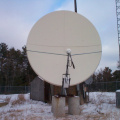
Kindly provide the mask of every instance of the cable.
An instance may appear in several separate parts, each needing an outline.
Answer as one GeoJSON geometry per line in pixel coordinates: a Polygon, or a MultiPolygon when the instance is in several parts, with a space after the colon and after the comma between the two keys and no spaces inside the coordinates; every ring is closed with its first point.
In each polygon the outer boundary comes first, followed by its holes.
{"type": "Polygon", "coordinates": [[[62,54],[54,53],[44,52],[36,51],[28,50],[26,51],[33,52],[39,53],[50,54],[57,55],[68,56],[66,54],[62,54]]]}
{"type": "MultiPolygon", "coordinates": [[[[59,55],[64,56],[68,56],[66,54],[62,54],[54,53],[44,52],[36,51],[28,50],[26,51],[39,53],[48,54],[59,55]]],[[[72,56],[81,55],[90,54],[101,53],[103,51],[98,51],[96,52],[85,53],[75,54],[70,55],[72,56]]]]}
{"type": "Polygon", "coordinates": [[[99,51],[95,52],[85,53],[76,54],[70,55],[73,56],[79,55],[92,54],[97,53],[101,53],[103,51],[99,51]]]}
{"type": "Polygon", "coordinates": [[[40,45],[36,44],[38,45],[34,44],[28,44],[31,45],[36,46],[49,47],[89,47],[98,46],[102,46],[99,44],[95,45],[83,46],[54,46],[44,45],[40,45]]]}

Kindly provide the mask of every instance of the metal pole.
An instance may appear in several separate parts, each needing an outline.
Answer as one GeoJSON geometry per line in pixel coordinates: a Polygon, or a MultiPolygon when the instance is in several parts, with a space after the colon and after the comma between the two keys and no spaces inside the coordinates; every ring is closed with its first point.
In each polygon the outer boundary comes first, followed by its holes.
{"type": "Polygon", "coordinates": [[[120,3],[119,5],[120,1],[120,0],[115,0],[116,6],[116,10],[117,22],[117,26],[118,38],[119,52],[119,56],[118,67],[120,70],[120,3]]]}
{"type": "Polygon", "coordinates": [[[68,76],[68,72],[69,62],[69,58],[70,54],[68,54],[67,62],[66,69],[66,78],[68,76]]]}
{"type": "Polygon", "coordinates": [[[74,9],[77,14],[77,4],[76,0],[74,0],[74,9]]]}

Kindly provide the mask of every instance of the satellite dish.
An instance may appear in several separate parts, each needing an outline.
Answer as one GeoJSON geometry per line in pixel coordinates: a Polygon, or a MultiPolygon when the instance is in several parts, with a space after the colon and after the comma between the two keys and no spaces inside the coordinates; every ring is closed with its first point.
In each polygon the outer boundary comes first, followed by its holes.
{"type": "Polygon", "coordinates": [[[71,68],[69,69],[69,73],[71,78],[70,85],[72,86],[80,83],[84,81],[90,77],[93,74],[97,67],[100,61],[101,57],[101,43],[99,35],[95,28],[91,22],[81,15],[74,12],[68,11],[56,11],[46,15],[43,17],[34,25],[29,34],[27,42],[27,55],[31,66],[38,76],[39,76],[46,81],[54,85],[61,86],[62,86],[62,76],[66,71],[67,52],[68,53],[70,53],[72,57],[73,62],[74,60],[75,69],[71,68]]]}
{"type": "Polygon", "coordinates": [[[93,80],[92,76],[91,76],[84,82],[87,84],[92,84],[93,80]]]}

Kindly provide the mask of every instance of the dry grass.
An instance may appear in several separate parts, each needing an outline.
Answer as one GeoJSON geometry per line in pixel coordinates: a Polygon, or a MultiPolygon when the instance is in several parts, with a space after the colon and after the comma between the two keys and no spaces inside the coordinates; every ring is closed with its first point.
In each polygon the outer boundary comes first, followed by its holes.
{"type": "Polygon", "coordinates": [[[4,120],[9,120],[9,117],[5,116],[4,120]]]}
{"type": "MultiPolygon", "coordinates": [[[[16,113],[23,112],[23,110],[21,110],[17,109],[19,110],[11,109],[7,112],[11,113],[15,112],[16,113]]],[[[4,112],[4,114],[5,114],[5,113],[4,112]]]]}
{"type": "Polygon", "coordinates": [[[4,120],[18,120],[18,116],[21,116],[19,115],[15,112],[12,113],[8,114],[10,115],[5,115],[4,120]]]}
{"type": "Polygon", "coordinates": [[[22,104],[27,100],[25,99],[23,94],[19,94],[18,96],[18,100],[17,98],[16,100],[12,101],[12,105],[21,104],[22,104]]]}
{"type": "Polygon", "coordinates": [[[9,103],[11,98],[12,97],[6,97],[5,100],[8,104],[9,103]]]}
{"type": "Polygon", "coordinates": [[[44,113],[45,111],[43,109],[39,112],[41,113],[44,113]]]}
{"type": "Polygon", "coordinates": [[[101,94],[99,94],[95,97],[97,97],[97,102],[96,100],[93,96],[93,98],[91,98],[90,102],[93,104],[99,104],[99,105],[103,103],[114,104],[116,103],[115,100],[108,98],[107,100],[103,98],[106,98],[108,96],[104,95],[105,94],[101,92],[101,94]]]}
{"type": "Polygon", "coordinates": [[[18,98],[20,101],[24,101],[25,103],[26,100],[23,94],[19,94],[18,97],[18,98]]]}
{"type": "Polygon", "coordinates": [[[113,112],[114,113],[110,114],[109,118],[111,118],[108,120],[120,120],[120,111],[119,113],[113,112]]]}
{"type": "MultiPolygon", "coordinates": [[[[102,115],[102,117],[104,117],[107,118],[108,117],[108,114],[104,115],[104,113],[102,111],[104,103],[108,103],[108,104],[115,104],[115,100],[109,99],[109,98],[108,99],[103,99],[107,97],[104,95],[104,93],[101,92],[101,94],[98,94],[96,97],[96,98],[93,97],[93,98],[91,98],[91,103],[96,105],[96,109],[95,110],[99,113],[99,115],[102,115]],[[107,117],[106,116],[107,116],[107,117]]],[[[109,116],[110,116],[110,115],[109,116]]]]}
{"type": "Polygon", "coordinates": [[[11,98],[10,97],[6,97],[3,101],[5,102],[1,103],[0,102],[0,107],[2,107],[8,104],[11,98]]]}
{"type": "Polygon", "coordinates": [[[8,104],[9,103],[0,103],[0,107],[2,107],[8,104]]]}
{"type": "Polygon", "coordinates": [[[12,113],[8,116],[12,118],[17,118],[17,117],[16,113],[12,113]]]}
{"type": "Polygon", "coordinates": [[[80,114],[85,108],[82,106],[80,106],[80,114]]]}
{"type": "MultiPolygon", "coordinates": [[[[118,117],[120,113],[112,113],[112,115],[109,113],[105,114],[99,114],[95,115],[91,114],[87,115],[86,114],[82,114],[79,116],[74,116],[72,119],[71,116],[68,115],[63,118],[60,118],[60,120],[81,120],[79,119],[84,120],[119,120],[119,117],[118,117]]],[[[50,116],[43,116],[45,117],[41,116],[38,116],[33,114],[29,114],[25,116],[22,116],[20,115],[22,115],[23,111],[24,110],[17,110],[19,111],[16,110],[9,113],[10,114],[6,114],[4,112],[4,116],[5,115],[4,120],[19,120],[17,119],[21,116],[21,118],[19,119],[21,120],[25,119],[26,120],[41,120],[45,119],[45,120],[49,119],[53,120],[52,119],[54,120],[54,117],[50,116]]],[[[0,120],[1,118],[1,113],[0,115],[0,120]]],[[[55,120],[57,120],[56,118],[55,120]]]]}
{"type": "Polygon", "coordinates": [[[105,99],[103,98],[107,97],[102,93],[96,96],[97,97],[95,100],[94,96],[92,99],[91,97],[91,103],[95,104],[96,106],[96,110],[98,113],[98,115],[93,115],[95,116],[91,115],[88,115],[87,117],[88,119],[86,120],[90,120],[91,117],[92,119],[93,120],[119,120],[120,118],[120,114],[116,113],[112,113],[111,115],[111,113],[107,113],[105,114],[101,112],[103,108],[103,106],[104,104],[102,103],[113,104],[117,103],[115,101],[115,100],[109,98],[105,99]]]}
{"type": "MultiPolygon", "coordinates": [[[[79,119],[84,120],[119,120],[120,117],[117,116],[120,116],[120,112],[118,113],[113,113],[115,112],[109,113],[102,113],[103,107],[104,103],[115,104],[115,100],[109,99],[107,100],[109,101],[102,99],[107,96],[103,96],[105,95],[103,94],[102,93],[97,96],[96,95],[97,99],[97,101],[94,97],[92,98],[91,99],[91,103],[92,103],[96,105],[95,110],[95,111],[99,112],[96,115],[91,112],[91,114],[89,113],[90,114],[86,113],[85,114],[83,110],[85,109],[84,106],[80,106],[81,115],[79,116],[72,116],[71,118],[71,115],[67,114],[66,115],[64,118],[60,118],[60,120],[81,120],[79,119]]],[[[37,103],[32,101],[31,103],[31,107],[32,108],[28,108],[21,110],[17,109],[19,110],[13,109],[13,108],[17,106],[12,106],[12,108],[7,111],[7,115],[6,112],[1,112],[0,115],[0,120],[4,117],[5,115],[4,120],[18,120],[19,117],[20,119],[21,120],[41,120],[45,119],[45,120],[50,119],[57,120],[52,116],[50,115],[46,116],[46,115],[44,117],[44,111],[45,113],[46,114],[46,110],[44,110],[41,106],[40,108],[36,110],[35,106],[33,104],[32,106],[33,102],[35,104],[37,103]],[[39,115],[39,113],[42,113],[43,116],[39,115]],[[29,110],[30,112],[30,113],[28,112],[29,110]],[[27,114],[22,114],[25,113],[27,114]]],[[[26,100],[23,94],[20,94],[16,100],[10,102],[13,104],[11,105],[22,104],[27,101],[26,100]]],[[[8,102],[9,102],[11,98],[9,97],[8,97],[4,100],[8,102]]],[[[29,102],[30,104],[30,101],[29,102]]]]}
{"type": "Polygon", "coordinates": [[[90,114],[85,116],[85,120],[107,120],[109,118],[110,114],[102,114],[94,115],[90,114]]]}
{"type": "Polygon", "coordinates": [[[109,102],[107,103],[111,104],[115,104],[116,103],[115,100],[109,100],[109,102]]]}
{"type": "Polygon", "coordinates": [[[64,118],[61,120],[72,120],[69,118],[64,118]]]}
{"type": "Polygon", "coordinates": [[[26,120],[43,120],[43,118],[39,116],[38,116],[31,115],[27,116],[26,120]]]}

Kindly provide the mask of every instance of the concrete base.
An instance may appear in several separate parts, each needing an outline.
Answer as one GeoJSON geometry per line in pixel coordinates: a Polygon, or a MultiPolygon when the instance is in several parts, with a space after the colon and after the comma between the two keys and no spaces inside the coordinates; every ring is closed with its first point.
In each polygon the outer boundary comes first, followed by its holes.
{"type": "Polygon", "coordinates": [[[69,97],[68,102],[68,114],[75,115],[79,115],[80,113],[80,100],[79,96],[75,96],[77,97],[69,97]]]}
{"type": "Polygon", "coordinates": [[[52,106],[51,111],[52,111],[54,116],[57,117],[64,117],[65,115],[65,97],[58,97],[52,96],[52,106]]]}

